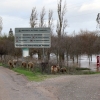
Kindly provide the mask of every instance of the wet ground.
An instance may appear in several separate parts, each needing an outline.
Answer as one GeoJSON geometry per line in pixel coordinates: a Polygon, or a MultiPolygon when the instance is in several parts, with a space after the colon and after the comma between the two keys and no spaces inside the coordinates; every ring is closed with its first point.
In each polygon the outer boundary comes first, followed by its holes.
{"type": "MultiPolygon", "coordinates": [[[[89,68],[93,71],[96,71],[97,69],[97,63],[96,65],[97,60],[97,58],[96,60],[97,55],[93,55],[92,57],[92,61],[90,57],[90,65],[89,62],[89,57],[86,55],[82,55],[81,57],[80,55],[78,62],[79,62],[78,65],[77,64],[77,59],[75,57],[74,61],[75,59],[74,64],[74,65],[78,66],[79,67],[85,68],[89,68]]],[[[69,66],[73,66],[73,62],[72,59],[71,60],[69,56],[69,60],[68,64],[69,66]]],[[[56,59],[55,55],[52,55],[51,58],[50,62],[51,60],[51,62],[56,61],[56,59]]],[[[66,58],[65,56],[65,65],[67,65],[66,58]]]]}
{"type": "Polygon", "coordinates": [[[21,75],[8,69],[9,68],[0,67],[0,100],[100,100],[100,74],[94,75],[58,75],[58,77],[47,79],[45,81],[39,82],[29,82],[24,75],[21,75]]]}

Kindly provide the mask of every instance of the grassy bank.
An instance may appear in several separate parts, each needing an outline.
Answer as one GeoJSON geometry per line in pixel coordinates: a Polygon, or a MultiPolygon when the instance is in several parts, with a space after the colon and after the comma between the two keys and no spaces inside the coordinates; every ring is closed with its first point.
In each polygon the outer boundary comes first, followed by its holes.
{"type": "Polygon", "coordinates": [[[37,81],[35,82],[42,81],[48,78],[57,77],[59,75],[51,75],[43,74],[40,72],[35,72],[29,71],[25,69],[18,67],[20,68],[13,68],[13,71],[18,72],[16,73],[22,74],[26,76],[28,80],[33,81],[37,81]]]}
{"type": "MultiPolygon", "coordinates": [[[[91,69],[85,68],[76,68],[74,67],[67,69],[67,73],[61,74],[63,73],[55,74],[57,75],[51,74],[45,74],[47,73],[43,74],[42,74],[40,70],[38,70],[38,69],[33,72],[31,71],[26,70],[28,69],[24,69],[20,67],[16,67],[16,68],[11,69],[19,74],[22,74],[26,76],[28,80],[33,81],[37,81],[35,82],[46,80],[44,79],[56,77],[60,75],[85,75],[89,74],[87,75],[96,74],[100,74],[100,72],[96,72],[89,70],[91,69]]],[[[7,65],[4,64],[4,65],[0,63],[0,66],[4,66],[4,67],[8,68],[7,65]]]]}
{"type": "MultiPolygon", "coordinates": [[[[22,74],[26,76],[26,78],[30,81],[36,81],[37,82],[42,81],[48,78],[51,78],[59,76],[60,75],[54,75],[43,73],[41,73],[41,71],[37,69],[36,68],[35,72],[29,71],[27,69],[21,68],[20,66],[12,69],[10,70],[12,70],[18,73],[18,74],[22,74]]],[[[5,64],[0,63],[0,66],[4,66],[3,67],[7,68],[9,67],[5,64]]]]}
{"type": "MultiPolygon", "coordinates": [[[[13,68],[12,70],[20,74],[22,74],[26,76],[28,80],[32,81],[36,81],[37,82],[42,81],[48,78],[59,77],[57,76],[64,75],[68,75],[68,73],[63,74],[61,73],[55,75],[53,74],[49,74],[49,75],[45,73],[46,74],[43,74],[39,71],[34,71],[36,72],[29,71],[25,69],[18,67],[17,68],[13,68]]],[[[89,70],[91,69],[83,68],[79,68],[81,69],[75,69],[77,70],[73,72],[72,71],[73,75],[87,75],[96,74],[100,74],[100,72],[96,72],[89,70]]],[[[70,76],[70,73],[69,74],[70,76]]]]}

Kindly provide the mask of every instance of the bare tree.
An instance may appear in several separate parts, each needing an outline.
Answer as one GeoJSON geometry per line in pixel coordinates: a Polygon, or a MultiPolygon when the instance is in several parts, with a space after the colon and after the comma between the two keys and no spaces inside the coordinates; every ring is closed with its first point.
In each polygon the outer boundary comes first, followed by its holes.
{"type": "Polygon", "coordinates": [[[93,48],[94,50],[93,45],[97,38],[97,34],[95,32],[91,32],[86,30],[87,31],[81,31],[80,37],[81,39],[81,46],[82,44],[81,48],[82,47],[81,51],[82,49],[82,54],[87,54],[89,58],[89,66],[90,64],[90,57],[92,61],[92,55],[94,51],[93,48]]]}
{"type": "Polygon", "coordinates": [[[54,28],[53,23],[53,11],[51,10],[49,10],[48,17],[48,28],[49,26],[51,30],[51,34],[52,34],[53,26],[54,28]]]}
{"type": "Polygon", "coordinates": [[[30,23],[31,27],[34,27],[32,28],[36,27],[37,23],[37,18],[38,20],[37,15],[38,15],[37,12],[36,7],[33,7],[32,12],[30,18],[30,23]]]}
{"type": "MultiPolygon", "coordinates": [[[[50,27],[50,33],[52,36],[53,32],[53,26],[54,28],[53,23],[53,11],[51,10],[49,10],[48,17],[48,27],[50,27]]],[[[48,48],[46,50],[47,54],[46,52],[47,56],[48,61],[50,58],[50,50],[52,49],[48,48]]]]}
{"type": "Polygon", "coordinates": [[[43,7],[41,12],[40,15],[40,20],[39,27],[45,27],[46,25],[45,24],[45,20],[44,22],[45,19],[44,18],[46,13],[45,8],[46,7],[43,7]]]}
{"type": "Polygon", "coordinates": [[[62,0],[61,0],[59,1],[57,7],[58,5],[57,11],[58,15],[57,26],[57,31],[56,29],[58,36],[59,38],[63,32],[64,34],[64,31],[67,26],[67,19],[65,19],[66,9],[67,11],[66,6],[66,1],[62,7],[62,0]]]}
{"type": "Polygon", "coordinates": [[[100,54],[100,36],[98,37],[97,38],[93,44],[93,49],[94,47],[93,51],[94,49],[94,54],[100,54]]]}
{"type": "Polygon", "coordinates": [[[57,62],[58,64],[58,37],[53,35],[51,37],[51,53],[54,53],[56,55],[57,61],[53,60],[53,62],[57,62]]]}
{"type": "Polygon", "coordinates": [[[67,19],[65,18],[66,10],[67,10],[66,7],[66,1],[63,6],[62,4],[62,0],[59,0],[58,4],[57,5],[57,11],[58,15],[57,26],[56,31],[58,35],[58,42],[59,48],[58,49],[59,63],[60,63],[64,54],[64,51],[62,54],[61,49],[59,44],[62,44],[60,43],[61,39],[61,35],[65,33],[65,30],[67,26],[67,19]],[[61,55],[62,55],[62,56],[61,57],[61,55]]]}
{"type": "Polygon", "coordinates": [[[5,40],[4,42],[3,38],[1,41],[0,39],[0,52],[1,62],[2,60],[2,56],[6,54],[7,54],[7,41],[5,40]]]}
{"type": "MultiPolygon", "coordinates": [[[[40,19],[39,23],[39,27],[45,27],[46,26],[45,21],[45,16],[46,14],[45,7],[43,7],[41,12],[40,13],[40,17],[39,21],[40,19]]],[[[43,54],[42,49],[38,49],[38,59],[41,60],[42,56],[41,58],[42,54],[41,56],[42,52],[43,54]]],[[[44,51],[44,48],[43,49],[44,51]]],[[[43,56],[43,58],[44,58],[44,57],[43,56]]]]}
{"type": "Polygon", "coordinates": [[[0,16],[0,35],[1,37],[1,32],[3,27],[2,26],[2,18],[0,16]]]}

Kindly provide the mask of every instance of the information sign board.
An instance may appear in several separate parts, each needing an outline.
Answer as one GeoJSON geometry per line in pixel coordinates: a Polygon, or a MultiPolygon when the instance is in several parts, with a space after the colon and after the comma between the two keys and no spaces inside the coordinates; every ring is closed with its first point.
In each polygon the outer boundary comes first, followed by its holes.
{"type": "Polygon", "coordinates": [[[15,28],[15,47],[18,48],[50,48],[51,46],[51,39],[50,28],[15,28]]]}

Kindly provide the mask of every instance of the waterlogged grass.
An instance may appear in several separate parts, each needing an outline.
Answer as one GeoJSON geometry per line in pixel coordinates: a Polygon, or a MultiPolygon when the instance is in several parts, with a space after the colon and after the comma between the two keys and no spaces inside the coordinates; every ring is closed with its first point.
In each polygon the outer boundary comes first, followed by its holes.
{"type": "Polygon", "coordinates": [[[28,80],[32,81],[36,81],[37,82],[42,81],[48,78],[57,77],[57,75],[51,75],[43,74],[39,72],[35,72],[29,71],[25,69],[21,68],[13,68],[14,71],[20,74],[22,74],[26,76],[28,80]]]}
{"type": "MultiPolygon", "coordinates": [[[[45,74],[43,74],[37,69],[35,72],[29,71],[20,67],[16,67],[16,68],[11,69],[19,74],[21,74],[25,75],[28,80],[32,81],[36,81],[37,82],[42,81],[48,78],[52,78],[57,77],[60,75],[69,75],[67,74],[71,75],[69,74],[74,75],[87,75],[96,74],[100,74],[100,70],[99,72],[91,71],[90,69],[84,68],[79,68],[75,69],[74,67],[74,70],[71,68],[68,73],[64,74],[60,73],[60,74],[53,75],[49,74],[51,75],[45,74]]],[[[0,62],[0,66],[4,66],[4,67],[8,68],[7,65],[5,65],[1,63],[0,62]]]]}

